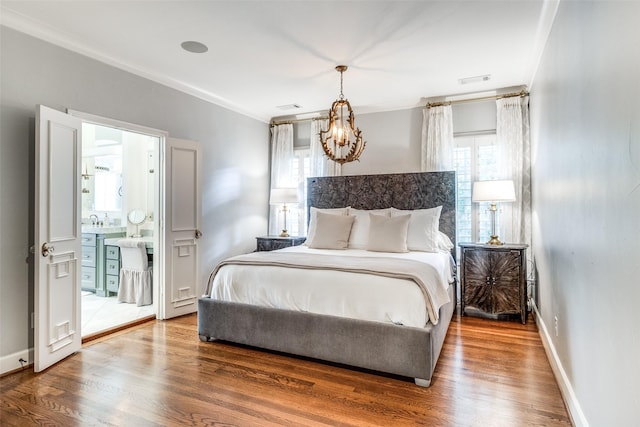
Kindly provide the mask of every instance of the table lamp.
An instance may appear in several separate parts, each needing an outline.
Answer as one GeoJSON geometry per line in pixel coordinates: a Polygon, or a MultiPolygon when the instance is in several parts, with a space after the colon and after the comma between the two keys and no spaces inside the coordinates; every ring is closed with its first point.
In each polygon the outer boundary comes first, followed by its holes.
{"type": "Polygon", "coordinates": [[[485,243],[492,245],[501,245],[504,243],[499,240],[496,231],[496,213],[497,209],[496,202],[511,202],[515,201],[515,191],[513,181],[509,180],[493,180],[491,181],[477,181],[473,183],[472,198],[472,202],[490,202],[491,222],[491,239],[485,243]]]}
{"type": "Polygon", "coordinates": [[[287,230],[287,203],[292,204],[298,204],[298,193],[296,188],[273,188],[270,193],[270,205],[277,205],[282,204],[282,210],[284,213],[284,224],[280,237],[289,237],[287,230]]]}

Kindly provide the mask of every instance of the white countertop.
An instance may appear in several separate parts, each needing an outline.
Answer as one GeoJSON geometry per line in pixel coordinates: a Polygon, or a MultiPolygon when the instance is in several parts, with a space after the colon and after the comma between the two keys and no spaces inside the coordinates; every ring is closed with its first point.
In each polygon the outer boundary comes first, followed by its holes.
{"type": "Polygon", "coordinates": [[[109,233],[126,233],[127,228],[123,226],[102,226],[86,225],[82,225],[81,229],[82,233],[108,234],[109,233]]]}

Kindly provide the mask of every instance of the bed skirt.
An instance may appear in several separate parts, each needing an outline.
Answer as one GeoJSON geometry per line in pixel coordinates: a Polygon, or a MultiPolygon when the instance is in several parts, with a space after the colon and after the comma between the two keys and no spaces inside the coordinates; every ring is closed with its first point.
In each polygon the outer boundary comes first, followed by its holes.
{"type": "Polygon", "coordinates": [[[436,326],[429,322],[425,328],[408,327],[378,322],[349,319],[340,317],[254,306],[246,304],[218,301],[203,296],[198,302],[198,334],[202,341],[221,340],[348,365],[413,378],[419,386],[429,386],[455,307],[456,297],[455,284],[449,287],[450,302],[440,308],[440,321],[436,326]]]}

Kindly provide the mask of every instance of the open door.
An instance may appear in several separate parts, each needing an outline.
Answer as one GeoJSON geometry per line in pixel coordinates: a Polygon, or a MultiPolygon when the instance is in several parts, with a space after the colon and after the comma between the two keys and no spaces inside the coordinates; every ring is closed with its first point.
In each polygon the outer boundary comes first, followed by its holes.
{"type": "Polygon", "coordinates": [[[80,178],[79,174],[81,162],[81,121],[77,118],[43,106],[36,106],[35,175],[34,285],[35,349],[34,371],[39,372],[81,349],[81,310],[80,306],[81,288],[81,219],[80,178]]]}
{"type": "Polygon", "coordinates": [[[201,216],[200,145],[196,142],[166,138],[162,168],[164,172],[161,193],[165,195],[160,208],[164,217],[161,244],[163,249],[160,261],[160,268],[164,267],[164,273],[159,287],[161,291],[159,317],[166,319],[197,311],[197,300],[199,287],[199,245],[201,216]]]}

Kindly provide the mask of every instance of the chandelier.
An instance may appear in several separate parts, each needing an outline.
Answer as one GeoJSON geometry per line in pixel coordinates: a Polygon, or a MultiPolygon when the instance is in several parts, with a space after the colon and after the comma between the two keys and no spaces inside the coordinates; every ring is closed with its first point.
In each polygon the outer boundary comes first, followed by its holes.
{"type": "Polygon", "coordinates": [[[320,130],[320,138],[323,149],[328,158],[338,163],[342,164],[353,161],[358,160],[367,143],[362,140],[362,135],[360,129],[355,127],[353,111],[348,100],[344,98],[343,91],[343,73],[347,70],[347,66],[343,65],[339,65],[335,68],[340,74],[340,94],[338,99],[332,103],[329,115],[329,124],[327,130],[320,130]]]}

